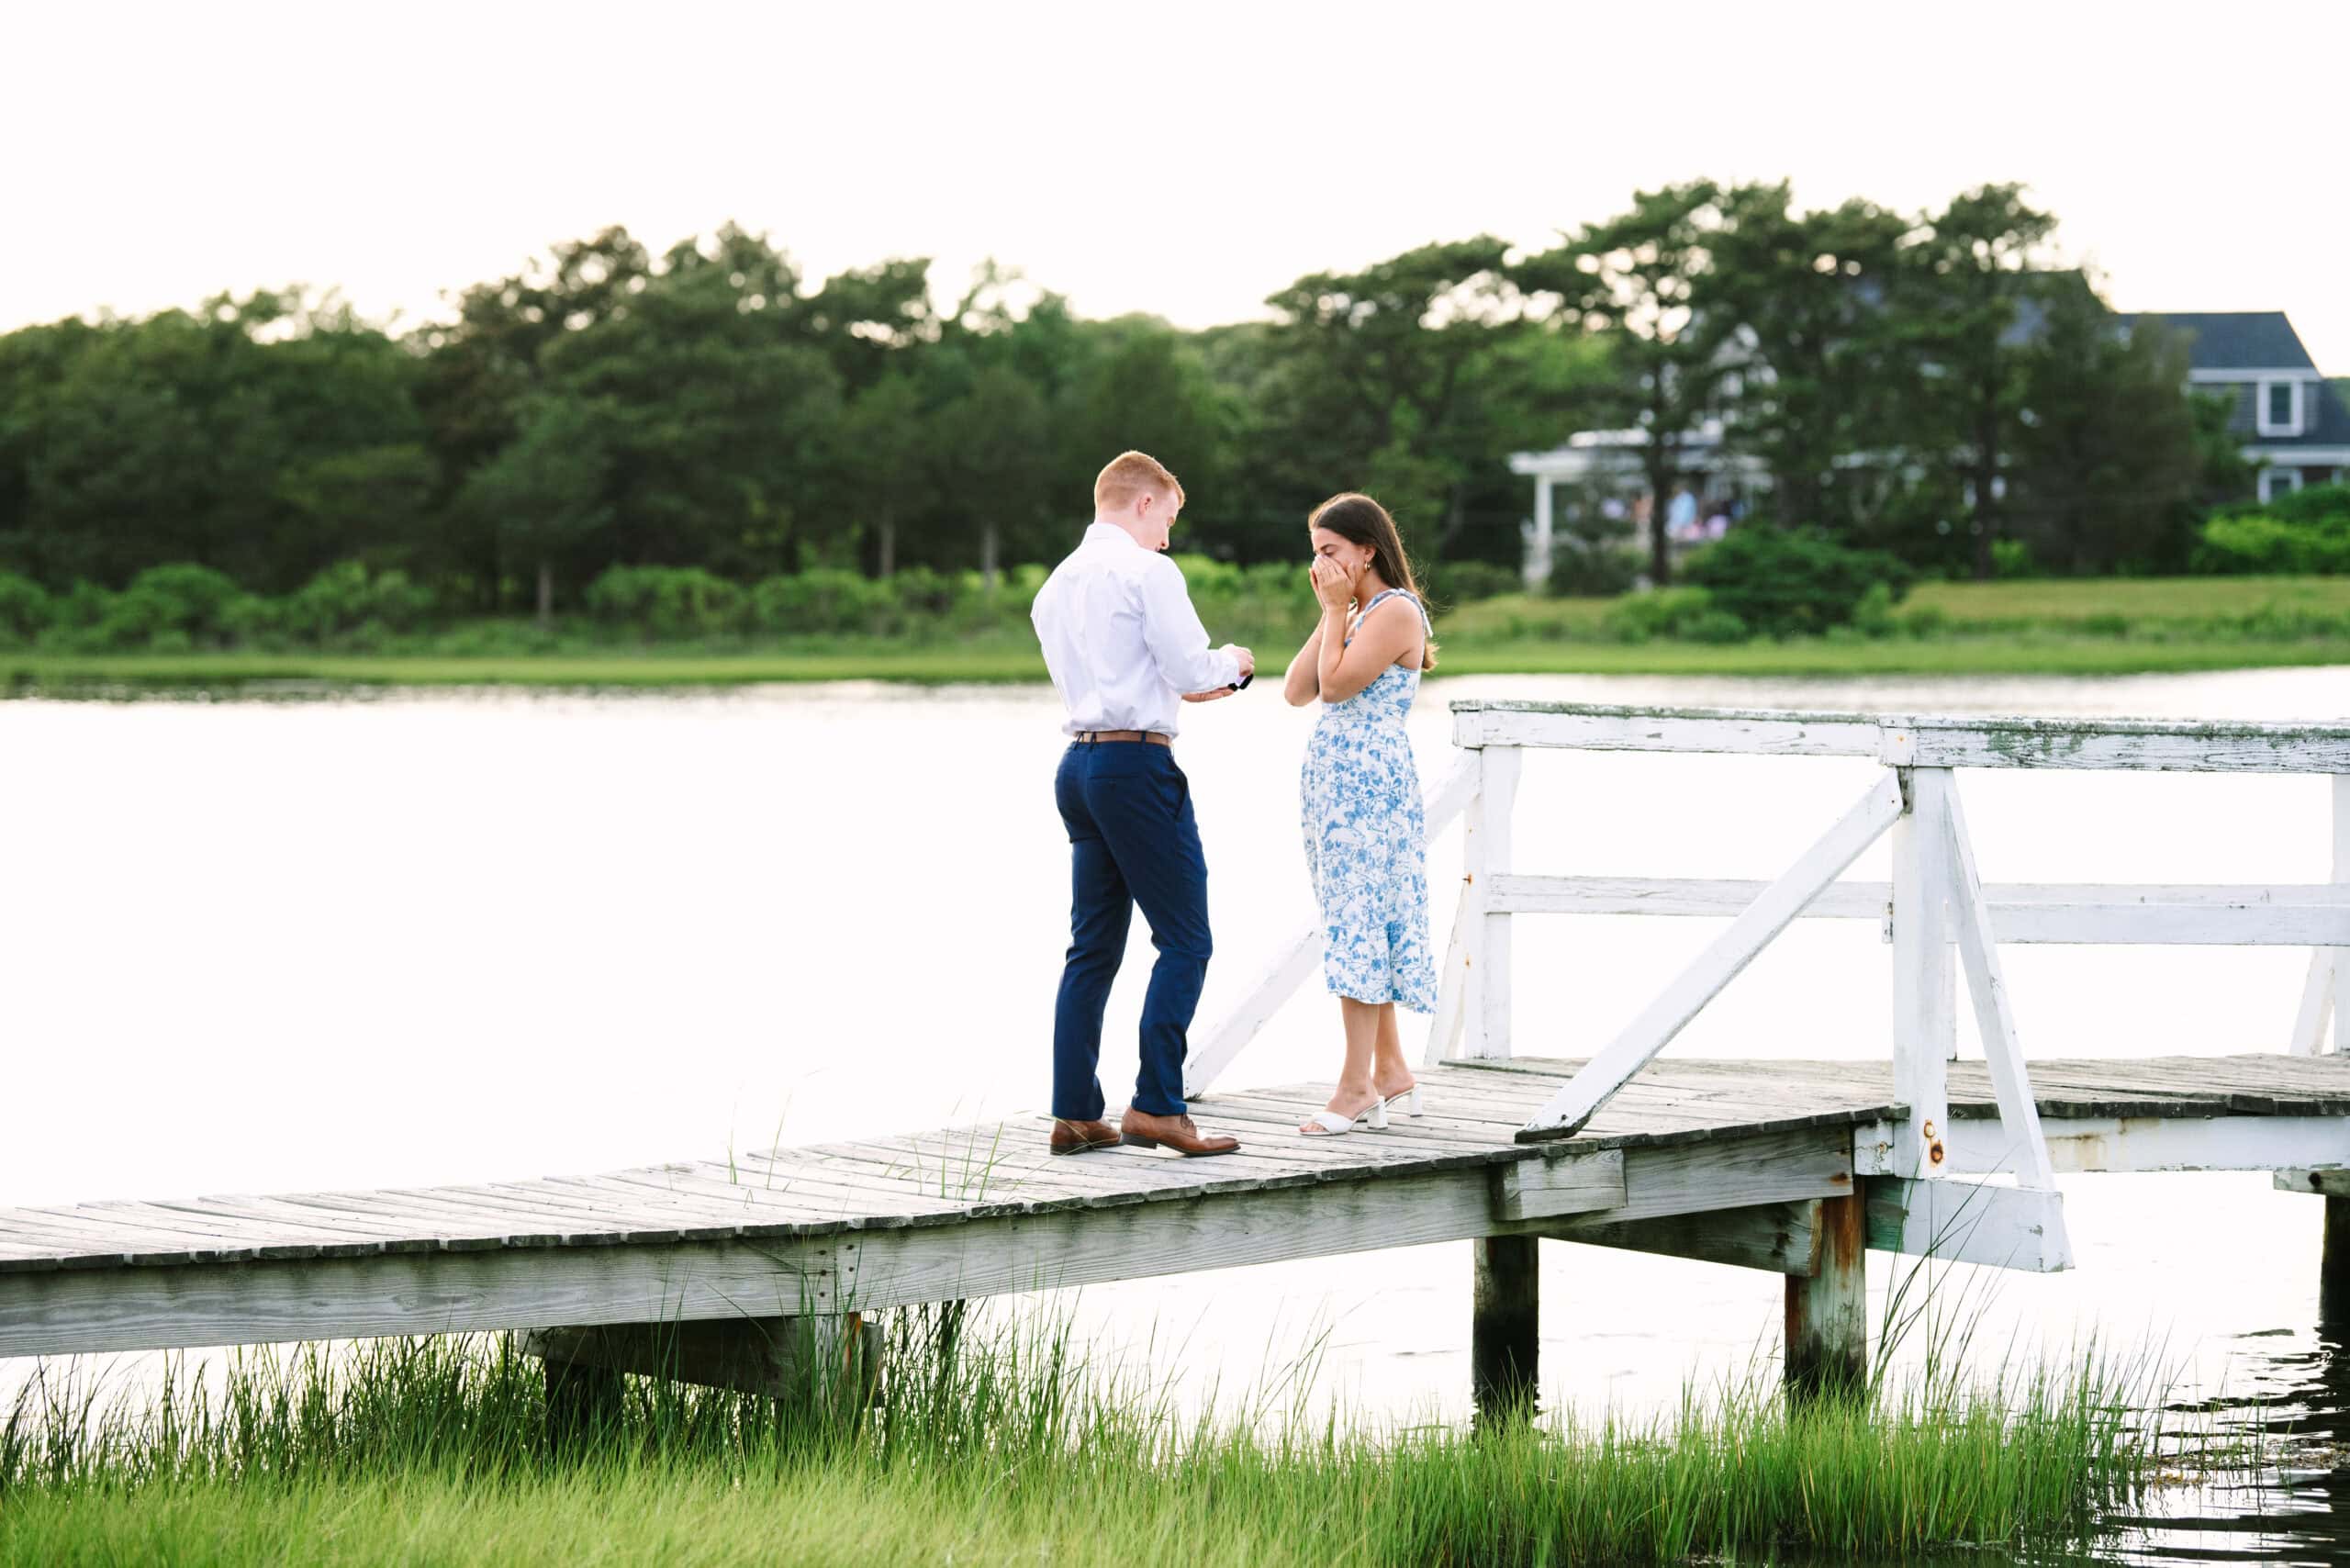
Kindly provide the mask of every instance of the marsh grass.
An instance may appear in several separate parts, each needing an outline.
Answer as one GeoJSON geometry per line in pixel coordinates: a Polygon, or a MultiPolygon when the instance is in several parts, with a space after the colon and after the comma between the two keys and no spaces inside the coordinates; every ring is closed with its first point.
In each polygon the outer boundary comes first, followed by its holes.
{"type": "Polygon", "coordinates": [[[2080,1544],[2182,1468],[2237,1465],[2164,1410],[2151,1370],[2090,1353],[2071,1366],[1964,1375],[1956,1341],[1919,1372],[1880,1374],[1865,1393],[1789,1407],[1772,1378],[1755,1373],[1650,1418],[1569,1414],[1470,1432],[1441,1423],[1371,1425],[1313,1403],[1311,1361],[1268,1378],[1249,1396],[1185,1411],[1173,1385],[1088,1355],[1063,1324],[935,1309],[895,1314],[889,1373],[872,1405],[824,1374],[784,1402],[636,1379],[604,1430],[551,1443],[540,1366],[495,1338],[389,1340],[238,1353],[214,1372],[173,1363],[156,1386],[106,1397],[74,1363],[43,1369],[0,1426],[0,1562],[761,1562],[1534,1564],[1758,1558],[1785,1552],[1907,1558],[1959,1546],[2080,1544]]]}

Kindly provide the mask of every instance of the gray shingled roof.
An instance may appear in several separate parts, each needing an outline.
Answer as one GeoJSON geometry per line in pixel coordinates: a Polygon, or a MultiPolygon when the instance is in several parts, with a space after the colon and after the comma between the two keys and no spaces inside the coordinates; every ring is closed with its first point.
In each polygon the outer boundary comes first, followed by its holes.
{"type": "Polygon", "coordinates": [[[2155,319],[2190,334],[2189,363],[2192,370],[2234,370],[2284,368],[2316,368],[2313,361],[2283,311],[2197,313],[2158,312],[2120,315],[2116,319],[2132,327],[2141,319],[2155,319]]]}

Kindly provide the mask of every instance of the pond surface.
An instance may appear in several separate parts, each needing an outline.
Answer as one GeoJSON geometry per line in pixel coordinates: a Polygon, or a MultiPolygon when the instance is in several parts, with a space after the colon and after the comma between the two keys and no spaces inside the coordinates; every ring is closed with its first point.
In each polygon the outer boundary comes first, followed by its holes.
{"type": "MultiPolygon", "coordinates": [[[[1068,902],[1067,850],[1048,786],[1062,742],[1049,689],[836,687],[672,695],[396,694],[302,701],[0,702],[0,1037],[7,1067],[0,1204],[516,1179],[926,1126],[1041,1107],[1068,902]]],[[[2321,1205],[2249,1175],[2065,1178],[2076,1271],[2048,1278],[1956,1271],[1942,1286],[1974,1313],[1983,1364],[2098,1343],[2176,1368],[2179,1399],[2263,1409],[2318,1438],[2282,1489],[2204,1504],[2131,1539],[2143,1561],[2326,1557],[2344,1383],[2334,1348],[2314,1333],[2321,1205]]],[[[1380,1417],[1466,1411],[1470,1260],[1459,1244],[1095,1288],[1057,1305],[1197,1397],[1244,1387],[1312,1355],[1325,1395],[1380,1417]]],[[[2324,877],[2332,823],[2322,778],[1996,773],[1961,780],[1987,880],[2307,882],[2324,877]]],[[[1516,863],[1526,871],[1770,878],[1857,797],[1874,765],[1843,760],[1542,755],[1528,760],[1516,814],[1516,863]]],[[[1545,1403],[1653,1411],[1774,1354],[1781,1283],[1759,1272],[1596,1249],[1543,1249],[1545,1403]]],[[[1511,677],[1427,682],[1411,722],[1424,778],[1450,765],[1446,699],[1474,694],[1712,705],[2333,719],[2350,710],[2350,670],[2304,669],[2137,678],[1823,682],[1511,677]]],[[[2308,957],[2299,950],[2028,947],[2004,953],[2026,1052],[2076,1057],[2283,1050],[2308,957]]],[[[1311,716],[1259,689],[1187,714],[1181,743],[1208,854],[1216,948],[1200,1023],[1227,1008],[1312,912],[1297,831],[1296,771],[1311,716]]],[[[1867,922],[1803,922],[1784,936],[1670,1047],[1675,1056],[1883,1057],[1890,961],[1867,922]]],[[[1582,1055],[1603,1045],[1719,926],[1713,921],[1592,917],[1520,921],[1516,1022],[1522,1053],[1582,1055]]],[[[1227,1086],[1327,1076],[1339,1054],[1336,1008],[1313,987],[1288,1006],[1227,1075],[1227,1086]]],[[[1109,1017],[1102,1076],[1114,1102],[1134,1073],[1133,1034],[1151,953],[1140,920],[1109,1017]]],[[[1449,926],[1458,847],[1447,834],[1430,851],[1437,930],[1449,926]]],[[[1849,875],[1886,876],[1882,845],[1849,875]]],[[[1879,1294],[1899,1266],[1874,1257],[1879,1294]]]]}

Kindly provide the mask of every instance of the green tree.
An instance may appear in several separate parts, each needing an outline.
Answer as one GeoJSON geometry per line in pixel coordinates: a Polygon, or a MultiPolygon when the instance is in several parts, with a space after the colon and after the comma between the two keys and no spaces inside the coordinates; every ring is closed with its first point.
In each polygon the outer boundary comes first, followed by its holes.
{"type": "Polygon", "coordinates": [[[2045,566],[2074,574],[2184,570],[2192,554],[2199,518],[2242,480],[2244,466],[2223,411],[2188,388],[2188,353],[2182,338],[2153,318],[2141,318],[2135,330],[2123,332],[2085,280],[2075,277],[2067,287],[2052,279],[2043,293],[2044,323],[2026,353],[2024,405],[2011,443],[2007,517],[2010,532],[2045,566]]]}
{"type": "Polygon", "coordinates": [[[245,297],[216,297],[196,312],[166,311],[142,320],[60,324],[10,335],[0,365],[0,532],[13,559],[52,582],[82,577],[118,587],[148,566],[184,562],[214,567],[259,590],[285,591],[342,554],[398,554],[416,526],[420,481],[431,480],[412,396],[415,362],[397,344],[333,299],[262,290],[245,297]],[[319,499],[331,489],[348,503],[328,513],[319,499]]]}
{"type": "Polygon", "coordinates": [[[1771,512],[1785,523],[1843,527],[1863,504],[1847,492],[1868,470],[1849,460],[1882,450],[1894,439],[1881,390],[1898,371],[1897,327],[1886,305],[1908,222],[1868,202],[1854,199],[1830,210],[1796,213],[1786,183],[1736,187],[1722,196],[1725,222],[1713,240],[1715,294],[1742,330],[1752,362],[1739,378],[1727,431],[1731,443],[1761,458],[1772,476],[1771,512]]]}
{"type": "Polygon", "coordinates": [[[848,502],[871,527],[873,574],[886,579],[896,571],[899,529],[907,519],[917,515],[930,498],[932,479],[927,468],[928,442],[919,383],[912,373],[891,373],[856,395],[846,408],[840,431],[840,475],[848,502]]]}
{"type": "Polygon", "coordinates": [[[535,612],[542,626],[552,622],[560,563],[583,584],[597,575],[604,552],[593,548],[613,515],[609,495],[611,465],[607,434],[615,419],[614,410],[564,395],[540,397],[528,406],[519,435],[469,475],[454,503],[484,538],[491,539],[500,562],[529,563],[535,577],[535,612]]]}
{"type": "MultiPolygon", "coordinates": [[[[1270,360],[1256,382],[1261,493],[1290,516],[1283,528],[1300,525],[1309,506],[1338,489],[1361,488],[1379,496],[1423,552],[1450,554],[1496,496],[1504,508],[1515,505],[1516,486],[1507,474],[1496,432],[1525,428],[1516,379],[1526,366],[1510,350],[1527,333],[1521,296],[1506,264],[1507,248],[1500,240],[1483,236],[1416,248],[1354,273],[1307,274],[1268,298],[1278,319],[1261,343],[1270,360]]],[[[1498,542],[1504,553],[1516,554],[1515,521],[1498,542]]]]}
{"type": "Polygon", "coordinates": [[[870,267],[846,271],[829,278],[795,311],[794,334],[823,346],[844,387],[861,394],[900,370],[907,352],[935,339],[940,327],[929,296],[927,259],[892,259],[870,267]]]}
{"type": "Polygon", "coordinates": [[[1182,527],[1183,546],[1231,556],[1245,547],[1248,521],[1228,477],[1236,411],[1229,398],[1214,385],[1201,356],[1185,337],[1156,319],[1130,318],[1089,326],[1084,354],[1053,416],[1058,434],[1054,510],[1075,514],[1082,510],[1090,479],[1109,458],[1127,449],[1146,450],[1175,472],[1185,486],[1187,500],[1182,527]]]}
{"type": "Polygon", "coordinates": [[[946,564],[975,564],[993,592],[1009,549],[1014,558],[1032,559],[1051,548],[1053,510],[1058,499],[1047,403],[1035,385],[1008,364],[987,364],[976,370],[965,389],[933,416],[931,473],[945,527],[933,536],[947,543],[946,564]],[[957,545],[967,538],[976,548],[976,562],[957,545]]]}
{"type": "Polygon", "coordinates": [[[547,353],[556,343],[627,312],[654,278],[654,259],[624,228],[613,226],[589,238],[561,242],[512,275],[468,286],[458,296],[454,320],[426,326],[411,336],[411,346],[421,361],[416,398],[442,475],[440,514],[448,523],[433,541],[436,566],[470,580],[483,608],[499,607],[508,579],[498,535],[472,508],[452,504],[473,474],[519,437],[531,403],[548,390],[547,353]]]}
{"type": "Polygon", "coordinates": [[[1905,421],[1924,461],[1947,469],[1967,496],[1970,566],[1977,579],[1993,576],[1995,542],[2001,536],[2006,460],[2027,400],[2033,330],[2051,290],[2073,286],[2042,271],[2043,252],[2056,220],[2025,202],[2020,185],[1994,184],[1964,194],[1921,221],[1922,232],[1906,250],[1893,300],[1915,372],[1887,388],[1910,410],[1905,421]]]}
{"type": "Polygon", "coordinates": [[[797,568],[803,552],[853,525],[820,504],[840,411],[839,378],[822,352],[804,340],[795,270],[764,241],[729,227],[706,246],[688,241],[673,247],[628,307],[549,344],[543,357],[548,390],[606,409],[611,564],[696,566],[742,579],[797,568]]]}
{"type": "Polygon", "coordinates": [[[1579,412],[1599,411],[1644,433],[1639,457],[1658,513],[1651,531],[1651,577],[1658,585],[1669,581],[1671,566],[1662,513],[1664,499],[1685,469],[1684,447],[1720,407],[1723,383],[1741,369],[1738,310],[1721,282],[1717,258],[1729,198],[1715,182],[1699,181],[1636,195],[1631,210],[1567,235],[1562,245],[1523,261],[1515,274],[1528,292],[1557,300],[1552,326],[1566,332],[1595,331],[1606,343],[1613,381],[1595,397],[1583,400],[1579,412]]]}

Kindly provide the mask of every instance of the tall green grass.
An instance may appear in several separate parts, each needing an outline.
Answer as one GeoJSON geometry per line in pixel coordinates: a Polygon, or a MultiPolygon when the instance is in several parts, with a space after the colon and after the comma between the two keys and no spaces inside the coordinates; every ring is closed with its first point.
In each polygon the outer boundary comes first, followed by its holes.
{"type": "Polygon", "coordinates": [[[1170,1387],[1085,1356],[1063,1328],[900,1313],[889,1374],[874,1405],[824,1376],[786,1403],[635,1379],[607,1428],[565,1443],[550,1439],[539,1367],[496,1339],[420,1339],[240,1355],[217,1378],[175,1366],[154,1390],[106,1398],[73,1368],[46,1369],[0,1428],[0,1562],[585,1562],[1542,1564],[1751,1558],[1785,1551],[1907,1558],[1949,1546],[2080,1543],[2179,1467],[2184,1446],[2143,1376],[2098,1357],[1980,1386],[1942,1366],[1868,1393],[1793,1407],[1761,1376],[1651,1418],[1561,1416],[1468,1432],[1440,1424],[1375,1426],[1310,1411],[1307,1370],[1218,1410],[1183,1415],[1170,1387]]]}

